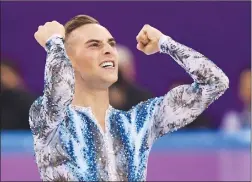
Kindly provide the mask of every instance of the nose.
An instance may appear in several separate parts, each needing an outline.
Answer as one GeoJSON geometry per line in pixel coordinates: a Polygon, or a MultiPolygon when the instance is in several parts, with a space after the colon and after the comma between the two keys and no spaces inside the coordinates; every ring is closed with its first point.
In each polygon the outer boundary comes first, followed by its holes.
{"type": "Polygon", "coordinates": [[[105,43],[103,50],[103,54],[108,55],[113,53],[113,49],[111,45],[107,43],[106,45],[105,43]]]}

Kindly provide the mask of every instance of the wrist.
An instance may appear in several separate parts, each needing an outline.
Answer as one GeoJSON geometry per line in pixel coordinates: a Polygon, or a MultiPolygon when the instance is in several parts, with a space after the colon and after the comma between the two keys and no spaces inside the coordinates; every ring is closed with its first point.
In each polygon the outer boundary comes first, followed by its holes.
{"type": "Polygon", "coordinates": [[[45,46],[46,51],[49,51],[51,48],[53,44],[61,44],[64,40],[63,41],[63,36],[62,36],[59,34],[55,34],[53,35],[47,39],[45,46]]]}
{"type": "Polygon", "coordinates": [[[54,34],[48,38],[46,42],[46,43],[54,38],[59,38],[63,39],[63,36],[59,34],[54,34]]]}
{"type": "Polygon", "coordinates": [[[160,37],[158,44],[159,51],[162,53],[163,52],[162,47],[163,44],[168,42],[169,38],[170,39],[172,38],[164,34],[160,37]]]}

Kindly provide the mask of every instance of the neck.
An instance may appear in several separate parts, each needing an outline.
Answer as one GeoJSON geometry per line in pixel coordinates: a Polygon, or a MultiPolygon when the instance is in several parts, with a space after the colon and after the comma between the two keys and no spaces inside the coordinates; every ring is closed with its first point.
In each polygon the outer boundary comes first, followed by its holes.
{"type": "Polygon", "coordinates": [[[84,107],[90,107],[96,119],[101,127],[104,132],[105,130],[105,124],[106,112],[109,107],[109,89],[107,88],[101,89],[103,88],[96,88],[91,86],[83,81],[80,81],[76,80],[75,83],[75,92],[74,97],[72,103],[72,105],[84,107]]]}
{"type": "Polygon", "coordinates": [[[107,110],[109,106],[109,93],[108,88],[103,89],[97,88],[88,87],[85,83],[81,83],[81,84],[77,82],[75,85],[75,92],[74,97],[72,103],[72,105],[80,106],[85,107],[91,107],[92,109],[95,113],[99,112],[99,113],[107,110]]]}

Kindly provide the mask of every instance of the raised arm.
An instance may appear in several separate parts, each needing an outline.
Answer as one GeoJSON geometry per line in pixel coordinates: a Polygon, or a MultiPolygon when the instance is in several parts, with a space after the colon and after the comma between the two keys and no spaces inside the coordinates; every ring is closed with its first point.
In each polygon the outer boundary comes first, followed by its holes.
{"type": "Polygon", "coordinates": [[[178,129],[193,121],[198,116],[215,100],[221,96],[229,86],[229,81],[226,75],[210,60],[198,52],[190,48],[175,41],[169,37],[164,35],[153,27],[147,26],[144,30],[146,38],[141,33],[138,37],[138,48],[147,54],[153,54],[158,50],[162,53],[168,54],[193,78],[194,82],[190,85],[182,85],[175,88],[168,92],[165,96],[150,100],[142,103],[133,109],[135,113],[145,113],[144,116],[145,120],[141,130],[148,135],[148,143],[150,144],[159,137],[167,133],[178,129]]]}
{"type": "Polygon", "coordinates": [[[161,52],[169,55],[193,78],[194,82],[190,85],[182,85],[175,88],[170,91],[165,95],[153,114],[152,121],[153,122],[152,131],[155,135],[157,137],[161,136],[168,132],[176,130],[182,127],[191,122],[205,110],[212,102],[220,97],[225,91],[229,85],[229,81],[226,75],[214,63],[204,56],[198,52],[188,47],[177,42],[166,36],[162,36],[159,42],[159,47],[161,52]]]}
{"type": "Polygon", "coordinates": [[[50,22],[39,28],[38,32],[35,33],[35,37],[40,44],[40,45],[44,47],[47,53],[46,63],[45,67],[44,84],[44,92],[43,96],[38,98],[31,107],[30,112],[30,119],[29,121],[32,132],[34,135],[38,135],[39,138],[43,137],[47,137],[48,134],[59,125],[59,123],[64,121],[66,114],[67,107],[71,104],[73,98],[74,90],[74,71],[70,62],[66,54],[63,41],[64,31],[64,27],[56,22],[50,22]]]}

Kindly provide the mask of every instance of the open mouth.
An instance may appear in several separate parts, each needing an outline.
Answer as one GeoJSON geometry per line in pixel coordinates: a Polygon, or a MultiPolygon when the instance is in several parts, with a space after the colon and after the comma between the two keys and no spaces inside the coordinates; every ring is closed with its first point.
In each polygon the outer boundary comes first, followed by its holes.
{"type": "Polygon", "coordinates": [[[114,61],[105,61],[101,63],[100,66],[100,67],[105,68],[114,68],[115,66],[115,65],[114,61]]]}

